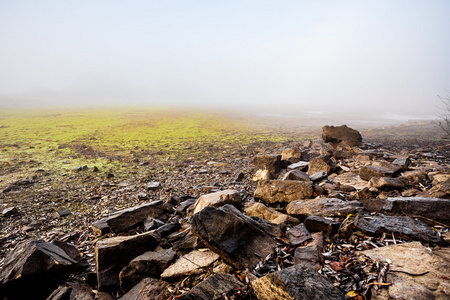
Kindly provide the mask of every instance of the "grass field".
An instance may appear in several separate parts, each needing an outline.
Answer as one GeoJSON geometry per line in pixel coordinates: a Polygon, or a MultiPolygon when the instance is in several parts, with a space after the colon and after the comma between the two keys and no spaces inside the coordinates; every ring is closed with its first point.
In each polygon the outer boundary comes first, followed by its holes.
{"type": "Polygon", "coordinates": [[[38,110],[5,110],[0,113],[0,169],[0,176],[8,175],[9,181],[37,170],[56,170],[65,172],[82,165],[97,166],[103,173],[113,169],[127,169],[131,160],[147,160],[178,159],[209,156],[220,158],[223,147],[238,148],[250,143],[259,142],[279,142],[293,137],[285,134],[277,134],[256,129],[242,119],[215,112],[192,110],[175,110],[167,108],[152,108],[98,109],[58,110],[54,109],[38,110]]]}

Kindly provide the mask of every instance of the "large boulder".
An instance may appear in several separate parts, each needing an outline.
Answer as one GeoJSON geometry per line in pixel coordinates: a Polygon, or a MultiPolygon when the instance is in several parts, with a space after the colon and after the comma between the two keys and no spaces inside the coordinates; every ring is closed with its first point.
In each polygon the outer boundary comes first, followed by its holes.
{"type": "Polygon", "coordinates": [[[438,198],[416,197],[392,197],[385,199],[366,199],[360,200],[366,209],[373,212],[381,212],[400,215],[405,214],[411,217],[423,217],[422,220],[426,223],[430,223],[430,225],[436,225],[434,221],[450,226],[450,200],[438,198]]]}
{"type": "Polygon", "coordinates": [[[122,269],[129,264],[130,261],[136,257],[157,247],[160,241],[160,237],[157,233],[151,232],[132,236],[121,236],[99,240],[96,244],[95,249],[95,257],[98,283],[99,289],[106,290],[117,287],[119,284],[119,274],[122,269]]]}
{"type": "Polygon", "coordinates": [[[425,247],[419,242],[413,242],[404,244],[394,245],[362,251],[362,253],[372,259],[391,263],[387,277],[387,281],[391,284],[386,288],[380,289],[373,291],[372,298],[376,300],[393,299],[450,299],[450,282],[447,277],[450,272],[450,252],[448,248],[436,249],[432,251],[425,247]]]}
{"type": "Polygon", "coordinates": [[[212,250],[220,255],[223,260],[229,264],[239,269],[252,268],[258,263],[260,257],[264,257],[273,252],[279,238],[283,235],[279,226],[261,219],[254,219],[244,215],[233,206],[228,204],[219,208],[211,207],[206,207],[201,211],[190,218],[191,228],[192,232],[206,245],[212,250]]]}
{"type": "Polygon", "coordinates": [[[251,283],[258,300],[287,299],[285,300],[298,299],[303,299],[320,300],[325,299],[332,300],[336,299],[343,300],[345,299],[344,295],[329,281],[315,270],[307,266],[299,264],[264,276],[256,280],[251,283]]]}
{"type": "Polygon", "coordinates": [[[58,286],[64,282],[67,277],[77,267],[77,262],[73,259],[61,248],[54,244],[48,243],[41,240],[29,240],[20,244],[11,252],[6,257],[0,275],[0,292],[1,298],[6,297],[8,299],[44,299],[52,293],[58,286]]]}
{"type": "Polygon", "coordinates": [[[288,204],[286,209],[288,214],[299,217],[304,218],[311,216],[332,217],[345,217],[349,214],[353,214],[362,210],[363,206],[359,201],[346,201],[336,198],[318,198],[304,201],[294,201],[288,204]]]}
{"type": "Polygon", "coordinates": [[[289,180],[270,180],[268,181],[261,181],[259,182],[254,194],[255,199],[259,200],[265,204],[269,204],[286,203],[301,199],[310,199],[313,193],[312,183],[310,182],[299,181],[289,180]]]}
{"type": "Polygon", "coordinates": [[[328,125],[321,128],[323,129],[322,138],[330,147],[334,149],[339,146],[345,149],[350,149],[353,147],[358,147],[362,145],[362,136],[357,130],[350,128],[345,125],[339,126],[328,126],[328,125]]]}
{"type": "Polygon", "coordinates": [[[189,291],[176,298],[179,300],[208,300],[213,299],[220,300],[231,299],[226,296],[229,293],[233,294],[233,291],[241,289],[245,287],[235,276],[227,274],[218,274],[211,276],[197,285],[189,291]]]}
{"type": "Polygon", "coordinates": [[[198,198],[198,199],[194,205],[193,214],[194,214],[202,210],[204,207],[209,206],[219,207],[226,204],[230,204],[236,206],[239,210],[242,205],[240,194],[238,191],[229,189],[222,191],[216,192],[204,195],[198,198]]]}
{"type": "Polygon", "coordinates": [[[364,214],[359,214],[353,223],[355,227],[366,233],[372,234],[391,233],[404,235],[414,240],[425,242],[432,242],[443,246],[445,243],[439,236],[436,231],[431,228],[424,223],[406,216],[387,216],[383,214],[372,215],[364,214]]]}
{"type": "Polygon", "coordinates": [[[93,223],[92,226],[93,231],[98,235],[102,235],[107,233],[111,231],[117,233],[123,232],[127,230],[132,227],[144,222],[148,217],[153,217],[160,218],[164,214],[169,212],[163,202],[159,200],[146,203],[141,205],[118,211],[105,218],[99,220],[93,223]]]}

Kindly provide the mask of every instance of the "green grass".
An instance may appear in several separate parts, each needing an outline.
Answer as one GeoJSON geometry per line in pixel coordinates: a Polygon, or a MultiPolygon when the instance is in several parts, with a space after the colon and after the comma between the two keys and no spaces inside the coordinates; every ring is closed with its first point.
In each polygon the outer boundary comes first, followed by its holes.
{"type": "Polygon", "coordinates": [[[13,173],[23,176],[38,169],[68,171],[80,165],[97,166],[103,173],[114,169],[129,168],[130,159],[179,159],[204,155],[221,156],[221,147],[240,147],[248,143],[270,141],[275,142],[285,140],[287,136],[263,132],[250,127],[242,120],[214,112],[193,110],[175,110],[167,108],[151,108],[99,109],[79,110],[7,110],[0,112],[0,168],[0,176],[4,177],[13,173]],[[92,150],[86,151],[79,151],[87,148],[92,150]]]}

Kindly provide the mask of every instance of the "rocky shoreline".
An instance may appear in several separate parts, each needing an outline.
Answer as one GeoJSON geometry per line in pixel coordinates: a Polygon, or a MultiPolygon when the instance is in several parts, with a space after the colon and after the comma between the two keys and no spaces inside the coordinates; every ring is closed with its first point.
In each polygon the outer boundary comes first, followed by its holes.
{"type": "MultiPolygon", "coordinates": [[[[2,199],[26,189],[34,189],[37,211],[19,205],[10,205],[2,211],[0,294],[2,299],[197,299],[446,299],[450,296],[450,232],[450,170],[445,156],[436,149],[411,147],[398,150],[402,145],[397,144],[392,147],[363,143],[359,132],[347,127],[324,126],[322,140],[297,142],[291,141],[269,148],[233,149],[233,154],[220,159],[168,163],[157,167],[151,178],[130,178],[129,182],[116,182],[112,179],[92,183],[90,189],[80,190],[90,209],[74,217],[70,210],[46,211],[42,206],[53,201],[45,196],[52,193],[51,184],[41,180],[46,174],[16,182],[3,190],[2,199]]],[[[143,162],[137,162],[141,168],[156,168],[143,162]]],[[[75,186],[67,186],[67,191],[77,195],[75,186]]],[[[90,172],[87,167],[76,172],[90,172]]]]}

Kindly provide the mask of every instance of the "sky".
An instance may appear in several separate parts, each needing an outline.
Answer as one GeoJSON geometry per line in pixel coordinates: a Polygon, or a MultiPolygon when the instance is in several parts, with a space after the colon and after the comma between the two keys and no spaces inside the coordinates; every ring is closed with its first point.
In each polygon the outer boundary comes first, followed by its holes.
{"type": "Polygon", "coordinates": [[[418,117],[434,115],[440,104],[438,96],[450,95],[450,0],[308,1],[246,1],[197,1],[182,0],[150,1],[82,0],[46,1],[0,0],[0,109],[9,105],[41,106],[56,105],[171,105],[197,107],[230,108],[245,111],[283,112],[293,114],[308,112],[348,113],[363,115],[397,115],[418,117]]]}

